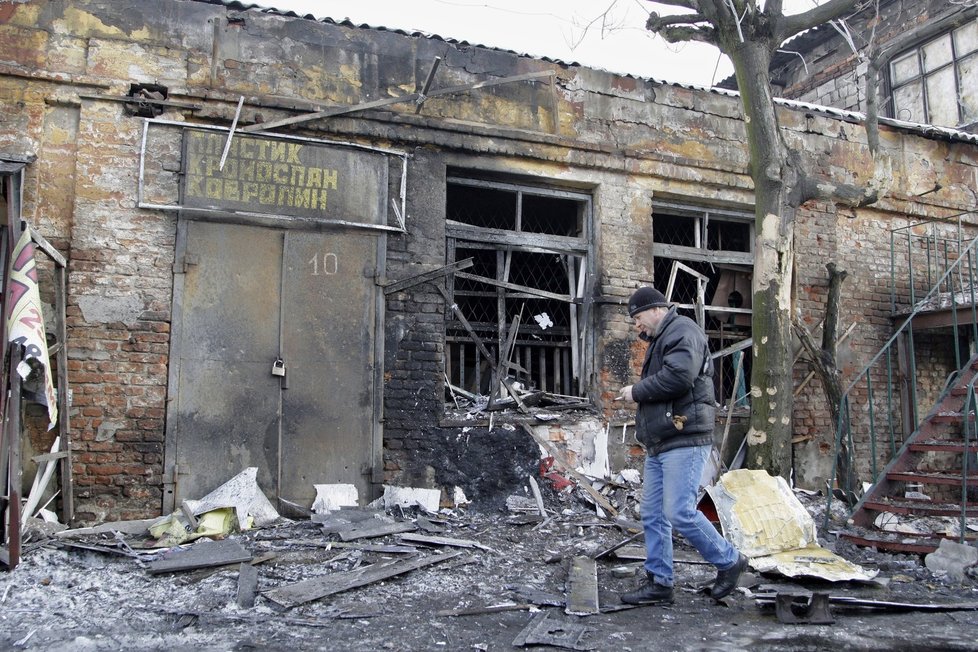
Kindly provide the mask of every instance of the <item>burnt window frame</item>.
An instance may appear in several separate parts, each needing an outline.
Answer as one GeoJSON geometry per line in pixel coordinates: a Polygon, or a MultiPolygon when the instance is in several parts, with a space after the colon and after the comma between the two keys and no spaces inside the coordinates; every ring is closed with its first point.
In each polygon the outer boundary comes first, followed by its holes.
{"type": "Polygon", "coordinates": [[[751,334],[750,283],[746,283],[742,298],[744,305],[735,308],[724,301],[715,303],[716,293],[727,270],[733,275],[753,275],[755,230],[754,213],[749,209],[699,204],[676,198],[657,198],[652,201],[652,246],[654,285],[669,298],[674,292],[674,286],[684,275],[687,289],[686,297],[672,298],[680,313],[687,315],[703,327],[707,335],[716,366],[715,383],[717,401],[723,404],[733,398],[738,406],[748,406],[749,391],[744,380],[750,377],[750,356],[743,351],[749,346],[751,334]],[[661,221],[664,217],[674,221],[689,220],[692,231],[692,242],[687,245],[662,242],[656,235],[656,217],[661,221]],[[739,249],[710,249],[711,241],[723,241],[711,233],[711,223],[716,230],[719,225],[743,225],[745,232],[742,245],[739,249]],[[690,284],[694,285],[701,301],[688,301],[690,284]],[[740,374],[742,379],[736,381],[735,376],[740,374]]]}
{"type": "MultiPolygon", "coordinates": [[[[467,296],[482,293],[485,299],[496,301],[494,320],[477,321],[471,325],[494,357],[498,358],[501,347],[507,346],[514,315],[521,315],[514,349],[522,352],[513,355],[509,376],[534,388],[556,395],[586,398],[592,386],[593,330],[590,326],[594,277],[593,198],[590,192],[554,186],[451,173],[446,177],[446,265],[460,262],[474,252],[495,253],[496,260],[490,264],[495,278],[481,277],[479,263],[448,278],[449,297],[463,310],[467,296]],[[480,192],[510,193],[514,195],[512,228],[496,228],[452,219],[451,194],[453,186],[480,192]],[[576,204],[576,236],[561,235],[523,230],[524,205],[527,198],[576,204]],[[514,258],[522,256],[528,259],[555,256],[567,275],[567,285],[558,300],[556,292],[518,283],[509,283],[505,277],[514,258]],[[532,303],[541,299],[553,306],[566,306],[567,315],[549,315],[554,321],[565,324],[562,329],[552,326],[549,333],[534,321],[534,313],[520,309],[521,302],[532,303]],[[546,346],[554,349],[546,360],[538,355],[546,346]],[[546,338],[555,332],[567,337],[563,343],[555,336],[546,338]],[[473,284],[481,286],[475,292],[473,284]]],[[[445,321],[446,352],[445,359],[446,380],[454,387],[474,384],[474,394],[492,394],[499,389],[484,361],[479,368],[480,355],[474,357],[475,368],[466,376],[462,345],[469,345],[470,336],[464,333],[450,307],[446,307],[445,321]]]]}

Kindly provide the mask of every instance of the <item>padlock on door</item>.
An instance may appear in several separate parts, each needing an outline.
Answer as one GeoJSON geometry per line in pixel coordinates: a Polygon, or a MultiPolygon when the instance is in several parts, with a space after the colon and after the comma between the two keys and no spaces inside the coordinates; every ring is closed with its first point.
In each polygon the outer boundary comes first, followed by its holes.
{"type": "Polygon", "coordinates": [[[282,377],[286,376],[286,371],[284,361],[280,358],[274,361],[272,366],[271,373],[273,376],[282,377]]]}

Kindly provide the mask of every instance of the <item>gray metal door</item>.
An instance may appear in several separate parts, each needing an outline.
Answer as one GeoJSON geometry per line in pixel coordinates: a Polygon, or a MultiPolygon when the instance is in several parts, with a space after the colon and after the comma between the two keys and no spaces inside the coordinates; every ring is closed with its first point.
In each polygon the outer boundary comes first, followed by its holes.
{"type": "Polygon", "coordinates": [[[314,483],[354,483],[364,498],[369,496],[374,454],[374,362],[376,238],[358,233],[296,232],[244,225],[181,220],[178,233],[167,429],[164,509],[172,509],[186,499],[199,498],[248,466],[258,466],[258,483],[268,496],[310,506],[314,496],[314,483]],[[281,360],[285,376],[272,372],[277,360],[281,360]]]}

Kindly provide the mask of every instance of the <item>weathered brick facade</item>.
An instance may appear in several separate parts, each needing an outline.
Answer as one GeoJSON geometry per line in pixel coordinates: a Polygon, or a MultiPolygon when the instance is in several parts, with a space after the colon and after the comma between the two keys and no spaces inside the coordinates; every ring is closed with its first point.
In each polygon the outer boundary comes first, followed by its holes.
{"type": "MultiPolygon", "coordinates": [[[[170,351],[175,278],[184,263],[176,259],[177,214],[137,206],[144,119],[127,114],[121,101],[133,84],[159,84],[169,90],[160,120],[229,127],[240,96],[245,96],[239,127],[332,106],[352,105],[409,93],[423,81],[435,56],[442,57],[436,89],[543,71],[554,75],[429,99],[418,113],[410,102],[307,123],[283,132],[406,151],[406,231],[380,234],[385,259],[383,284],[434,270],[446,264],[446,179],[452,171],[589,194],[591,200],[593,375],[582,382],[600,412],[587,427],[553,426],[549,433],[576,460],[589,456],[587,438],[609,419],[626,421],[628,410],[612,401],[619,387],[632,381],[641,352],[622,306],[635,286],[652,281],[653,196],[675,198],[692,204],[750,209],[752,195],[739,98],[543,61],[476,46],[190,0],[164,0],[124,9],[107,2],[38,0],[0,5],[0,156],[37,156],[26,175],[24,217],[69,258],[68,338],[76,512],[80,521],[158,515],[164,498],[170,351]]],[[[801,210],[796,236],[796,306],[806,323],[816,323],[824,305],[827,260],[848,270],[842,323],[857,323],[846,349],[846,371],[858,369],[890,335],[889,243],[891,230],[919,219],[956,214],[972,206],[976,142],[955,138],[932,140],[914,132],[885,129],[884,144],[894,154],[893,191],[873,207],[855,211],[812,202],[801,210]],[[938,182],[944,190],[922,196],[938,182]]],[[[457,463],[459,429],[443,428],[446,302],[430,283],[386,295],[383,326],[382,468],[375,482],[431,485],[459,475],[441,467],[457,463]]],[[[861,127],[816,112],[780,109],[780,121],[790,141],[837,181],[863,183],[870,166],[861,127]]],[[[831,424],[817,380],[799,394],[796,410],[800,480],[814,485],[830,465],[831,424]]],[[[152,136],[145,191],[150,202],[173,198],[181,162],[177,127],[152,136]]],[[[613,435],[609,455],[616,466],[634,463],[635,448],[613,435]]],[[[489,431],[473,433],[467,444],[492,453],[500,441],[489,431]]],[[[496,452],[501,459],[521,446],[510,442],[496,452]]],[[[799,363],[797,382],[809,371],[799,363]]]]}

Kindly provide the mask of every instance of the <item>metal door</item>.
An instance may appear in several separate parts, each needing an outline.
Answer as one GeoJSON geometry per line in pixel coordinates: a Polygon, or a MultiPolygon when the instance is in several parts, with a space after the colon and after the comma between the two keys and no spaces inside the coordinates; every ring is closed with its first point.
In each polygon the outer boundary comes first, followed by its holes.
{"type": "Polygon", "coordinates": [[[314,497],[314,483],[354,483],[362,496],[369,496],[374,454],[374,363],[376,238],[358,233],[329,233],[289,231],[245,225],[181,220],[178,229],[167,430],[164,509],[170,510],[186,499],[199,498],[248,466],[258,466],[258,483],[267,495],[309,507],[314,497]],[[279,359],[285,376],[272,371],[279,359]]]}

